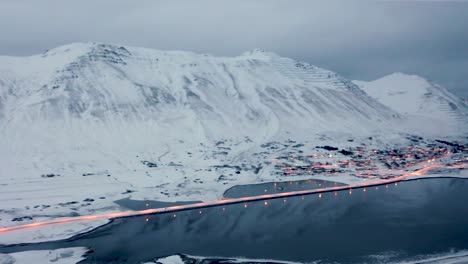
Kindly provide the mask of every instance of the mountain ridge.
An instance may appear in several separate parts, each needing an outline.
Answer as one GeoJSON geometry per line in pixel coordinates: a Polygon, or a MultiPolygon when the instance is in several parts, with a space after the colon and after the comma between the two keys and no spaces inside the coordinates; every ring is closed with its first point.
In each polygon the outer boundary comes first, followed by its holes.
{"type": "MultiPolygon", "coordinates": [[[[28,57],[34,60],[43,60],[45,69],[49,60],[53,61],[51,69],[46,69],[45,74],[40,74],[41,70],[34,74],[18,74],[19,78],[15,81],[18,94],[15,98],[23,102],[14,104],[15,113],[36,113],[25,119],[34,120],[61,116],[65,119],[87,116],[103,119],[118,115],[137,116],[143,120],[154,116],[153,108],[169,108],[175,105],[178,111],[185,106],[199,116],[205,114],[209,115],[209,119],[232,124],[235,119],[247,122],[253,119],[273,114],[283,120],[288,120],[290,115],[302,118],[306,115],[313,116],[308,120],[322,120],[318,124],[325,128],[328,121],[338,118],[336,122],[351,113],[364,120],[380,120],[396,118],[397,114],[366,95],[351,82],[330,71],[308,64],[281,57],[275,54],[256,50],[231,58],[196,54],[191,52],[171,51],[162,51],[105,44],[87,43],[76,43],[49,50],[45,54],[28,57]],[[233,115],[237,110],[244,110],[243,116],[233,115]],[[34,109],[18,110],[27,106],[34,109]],[[222,103],[216,100],[224,96],[222,103]],[[224,111],[229,105],[231,112],[224,111]],[[330,111],[335,113],[324,118],[330,111]],[[338,102],[330,101],[334,96],[338,102]],[[30,85],[35,82],[40,84],[30,85]]],[[[42,64],[35,61],[29,65],[42,64]]],[[[358,127],[347,123],[348,127],[358,127]]]]}
{"type": "Polygon", "coordinates": [[[369,82],[359,81],[354,81],[367,93],[382,103],[391,108],[396,110],[401,114],[405,116],[413,115],[414,116],[421,116],[429,118],[436,118],[440,120],[445,120],[453,123],[468,124],[468,106],[464,100],[457,97],[441,86],[422,77],[417,75],[411,75],[397,72],[369,82]]]}

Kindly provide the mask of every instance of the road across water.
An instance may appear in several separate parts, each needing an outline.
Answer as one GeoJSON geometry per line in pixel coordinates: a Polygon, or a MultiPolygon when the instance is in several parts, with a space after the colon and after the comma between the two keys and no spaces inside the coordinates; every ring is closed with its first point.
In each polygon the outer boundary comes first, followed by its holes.
{"type": "Polygon", "coordinates": [[[366,192],[366,188],[376,186],[392,184],[397,185],[400,181],[412,180],[420,178],[430,170],[446,168],[447,169],[464,168],[464,164],[453,166],[446,166],[439,164],[433,164],[413,172],[389,179],[383,179],[367,182],[342,186],[338,186],[328,187],[310,190],[305,190],[279,193],[245,197],[240,198],[226,199],[208,202],[203,202],[191,204],[149,209],[136,211],[131,211],[83,216],[59,219],[22,225],[10,227],[0,228],[0,234],[3,234],[19,230],[34,228],[38,228],[46,226],[69,223],[102,219],[109,219],[147,215],[154,214],[162,214],[173,213],[175,218],[177,212],[182,211],[227,205],[252,202],[257,201],[274,199],[304,195],[319,194],[320,198],[322,193],[336,192],[345,190],[349,190],[350,195],[354,189],[362,189],[366,192]]]}

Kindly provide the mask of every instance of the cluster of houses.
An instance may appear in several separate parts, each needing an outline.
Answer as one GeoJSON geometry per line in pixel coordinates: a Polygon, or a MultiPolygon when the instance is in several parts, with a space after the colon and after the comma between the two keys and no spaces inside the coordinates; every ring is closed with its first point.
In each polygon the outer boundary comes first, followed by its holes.
{"type": "Polygon", "coordinates": [[[385,149],[381,150],[373,149],[369,149],[365,146],[361,146],[339,150],[341,149],[329,146],[317,146],[314,153],[305,154],[305,150],[301,153],[290,152],[285,155],[277,157],[273,160],[276,173],[287,176],[294,175],[330,175],[342,173],[348,173],[356,177],[365,178],[391,178],[401,174],[413,167],[427,163],[432,163],[442,158],[447,157],[451,164],[468,162],[468,147],[443,141],[436,141],[431,143],[417,144],[398,149],[385,149]]]}

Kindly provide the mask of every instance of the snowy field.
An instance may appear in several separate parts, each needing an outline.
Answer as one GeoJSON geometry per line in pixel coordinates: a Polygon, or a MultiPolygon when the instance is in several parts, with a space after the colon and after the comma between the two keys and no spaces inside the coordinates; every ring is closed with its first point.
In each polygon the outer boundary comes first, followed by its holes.
{"type": "Polygon", "coordinates": [[[0,263],[5,264],[24,264],[39,263],[44,264],[48,263],[63,264],[74,264],[79,262],[84,259],[83,255],[88,251],[84,248],[65,248],[63,249],[52,250],[42,251],[28,251],[16,253],[8,254],[0,254],[0,263]]]}

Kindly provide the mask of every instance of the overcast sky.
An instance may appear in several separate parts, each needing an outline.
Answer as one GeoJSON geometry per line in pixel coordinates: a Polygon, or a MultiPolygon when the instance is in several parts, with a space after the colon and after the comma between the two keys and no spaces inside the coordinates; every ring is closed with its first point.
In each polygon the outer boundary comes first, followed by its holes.
{"type": "Polygon", "coordinates": [[[468,1],[410,1],[344,0],[340,1],[288,0],[142,0],[138,1],[108,0],[0,0],[0,55],[26,55],[35,54],[63,44],[80,41],[91,42],[106,42],[162,49],[188,50],[219,55],[236,55],[254,48],[260,48],[334,70],[351,79],[372,80],[394,72],[418,74],[444,86],[460,97],[468,98],[468,1]]]}

